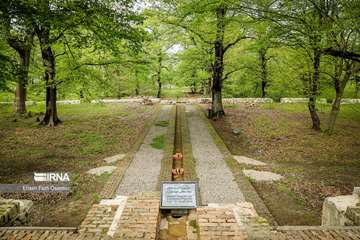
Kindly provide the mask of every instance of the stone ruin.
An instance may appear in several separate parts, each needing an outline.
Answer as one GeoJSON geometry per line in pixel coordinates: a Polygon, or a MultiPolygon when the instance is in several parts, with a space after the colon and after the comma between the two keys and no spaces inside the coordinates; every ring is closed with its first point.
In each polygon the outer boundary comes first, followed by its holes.
{"type": "Polygon", "coordinates": [[[6,199],[0,198],[0,227],[4,226],[25,225],[30,222],[29,221],[29,216],[30,210],[33,204],[34,203],[30,200],[24,200],[6,199]]]}
{"type": "Polygon", "coordinates": [[[323,204],[322,215],[322,226],[360,226],[360,187],[355,187],[352,195],[344,195],[326,198],[323,204]]]}

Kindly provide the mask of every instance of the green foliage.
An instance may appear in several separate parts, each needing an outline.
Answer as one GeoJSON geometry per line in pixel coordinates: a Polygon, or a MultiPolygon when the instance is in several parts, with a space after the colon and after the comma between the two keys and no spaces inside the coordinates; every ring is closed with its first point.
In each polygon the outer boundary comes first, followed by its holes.
{"type": "MultiPolygon", "coordinates": [[[[334,75],[340,57],[332,55],[327,49],[359,53],[358,22],[355,14],[359,8],[355,1],[335,0],[324,6],[324,1],[290,1],[286,0],[230,1],[209,0],[183,1],[161,1],[136,9],[132,0],[88,1],[69,2],[50,0],[52,8],[41,9],[39,4],[44,4],[48,1],[2,1],[1,9],[16,8],[21,10],[16,16],[25,25],[26,17],[41,22],[45,21],[51,27],[52,49],[56,57],[56,81],[58,92],[58,99],[78,99],[82,97],[84,102],[99,98],[118,98],[130,96],[157,96],[159,80],[162,85],[161,97],[178,98],[186,96],[189,92],[210,96],[214,64],[214,44],[217,34],[216,10],[221,7],[227,9],[223,41],[225,49],[222,89],[224,97],[262,97],[262,82],[266,74],[266,96],[278,101],[283,97],[307,97],[310,93],[309,88],[313,72],[313,49],[320,49],[322,54],[317,96],[332,102],[335,96],[334,75]],[[345,48],[341,45],[344,41],[343,36],[348,36],[345,48]],[[266,68],[260,58],[263,50],[266,68]]],[[[5,40],[6,32],[2,26],[0,45],[0,101],[13,101],[17,68],[17,56],[5,40]]],[[[44,69],[39,45],[35,39],[31,59],[27,96],[27,100],[44,101],[45,97],[44,69]]],[[[350,98],[357,97],[355,79],[359,79],[359,70],[354,66],[354,72],[345,88],[343,97],[350,98]]],[[[1,17],[3,23],[5,18],[3,13],[1,17]]]]}

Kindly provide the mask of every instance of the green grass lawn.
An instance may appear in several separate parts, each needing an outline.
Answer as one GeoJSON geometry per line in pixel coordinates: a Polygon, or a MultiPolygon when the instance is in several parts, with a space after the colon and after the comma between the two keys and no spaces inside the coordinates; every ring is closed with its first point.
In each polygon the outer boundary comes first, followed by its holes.
{"type": "Polygon", "coordinates": [[[106,176],[96,177],[90,176],[84,173],[91,168],[104,165],[103,158],[121,153],[127,153],[140,135],[145,131],[145,124],[155,112],[155,106],[116,104],[92,104],[58,105],[58,114],[63,123],[55,127],[47,127],[39,126],[36,117],[41,118],[44,111],[44,105],[28,106],[28,117],[20,117],[13,114],[12,106],[0,105],[0,160],[1,164],[0,173],[0,183],[28,183],[32,181],[33,172],[69,172],[71,176],[72,196],[43,196],[38,194],[34,195],[4,194],[8,198],[29,198],[35,200],[33,225],[52,226],[77,226],[85,215],[88,209],[94,201],[98,200],[98,194],[106,180],[106,176]],[[56,209],[48,213],[48,208],[56,209]]]}
{"type": "Polygon", "coordinates": [[[167,98],[180,98],[185,96],[184,89],[185,88],[165,88],[167,89],[162,89],[162,97],[167,98]]]}

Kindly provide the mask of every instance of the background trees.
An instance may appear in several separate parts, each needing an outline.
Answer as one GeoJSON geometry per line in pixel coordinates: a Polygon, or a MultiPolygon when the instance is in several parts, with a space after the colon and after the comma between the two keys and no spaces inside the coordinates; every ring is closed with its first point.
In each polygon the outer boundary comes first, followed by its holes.
{"type": "MultiPolygon", "coordinates": [[[[320,130],[322,126],[317,112],[317,98],[326,98],[333,106],[326,128],[332,131],[340,108],[341,98],[358,96],[359,82],[359,21],[356,13],[360,11],[358,1],[332,0],[317,0],[295,1],[286,0],[228,1],[211,0],[203,1],[150,1],[146,4],[135,5],[127,0],[66,2],[54,0],[35,1],[2,1],[1,6],[1,33],[4,38],[0,43],[1,85],[0,99],[12,101],[17,81],[19,89],[27,89],[30,100],[46,100],[46,111],[42,123],[52,125],[59,122],[56,111],[56,98],[82,98],[86,100],[95,98],[149,95],[160,97],[170,96],[164,86],[179,88],[178,95],[184,90],[191,94],[200,94],[212,97],[212,111],[215,119],[223,115],[222,97],[270,97],[277,101],[282,97],[309,97],[308,107],[313,129],[320,130]],[[13,47],[21,43],[26,46],[28,58],[25,62],[13,47]]],[[[24,97],[18,97],[18,112],[25,112],[24,97]]]]}
{"type": "MultiPolygon", "coordinates": [[[[6,1],[1,4],[1,16],[5,25],[4,30],[8,36],[8,41],[12,47],[18,51],[20,55],[20,76],[24,76],[29,64],[30,51],[32,44],[32,37],[35,33],[39,43],[44,71],[44,79],[46,91],[46,112],[40,124],[53,126],[61,122],[58,117],[56,108],[57,90],[58,85],[64,81],[56,79],[56,58],[69,53],[75,59],[71,47],[89,49],[94,52],[97,51],[102,52],[106,51],[111,54],[118,54],[118,46],[123,46],[132,49],[140,48],[141,34],[136,28],[141,19],[134,12],[132,1],[123,0],[119,1],[80,1],[68,2],[53,0],[41,0],[39,1],[6,1]],[[16,39],[11,35],[12,31],[17,33],[16,39]]],[[[19,80],[21,87],[27,80],[19,80]]],[[[96,64],[98,63],[86,63],[84,65],[96,64]]],[[[26,111],[23,106],[20,112],[26,111]]],[[[18,92],[24,91],[22,87],[18,92]]],[[[99,63],[101,65],[107,63],[99,63]]]]}

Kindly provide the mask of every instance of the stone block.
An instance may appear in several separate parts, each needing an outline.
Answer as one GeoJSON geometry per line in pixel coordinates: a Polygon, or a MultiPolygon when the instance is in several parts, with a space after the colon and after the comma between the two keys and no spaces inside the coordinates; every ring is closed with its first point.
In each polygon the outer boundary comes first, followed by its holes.
{"type": "Polygon", "coordinates": [[[243,172],[245,175],[255,181],[269,181],[267,182],[278,181],[280,180],[284,177],[278,174],[266,171],[262,171],[250,170],[244,169],[243,172]]]}
{"type": "Polygon", "coordinates": [[[348,208],[356,207],[356,206],[359,202],[359,197],[356,195],[341,195],[343,196],[330,197],[326,198],[323,204],[322,213],[322,225],[325,226],[342,226],[353,225],[353,222],[346,216],[346,212],[348,208]]]}
{"type": "Polygon", "coordinates": [[[123,159],[126,155],[124,154],[119,154],[109,157],[105,158],[104,161],[109,164],[112,164],[117,162],[118,161],[123,159]]]}
{"type": "Polygon", "coordinates": [[[11,223],[15,221],[17,216],[19,213],[19,206],[15,203],[0,203],[0,227],[11,223]]]}
{"type": "Polygon", "coordinates": [[[88,174],[91,174],[99,176],[105,173],[111,174],[117,167],[113,166],[101,166],[103,167],[94,168],[87,171],[88,174]]]}
{"type": "Polygon", "coordinates": [[[258,166],[265,166],[266,164],[266,163],[253,159],[243,156],[233,155],[235,156],[233,156],[236,161],[241,164],[253,165],[258,166]]]}

